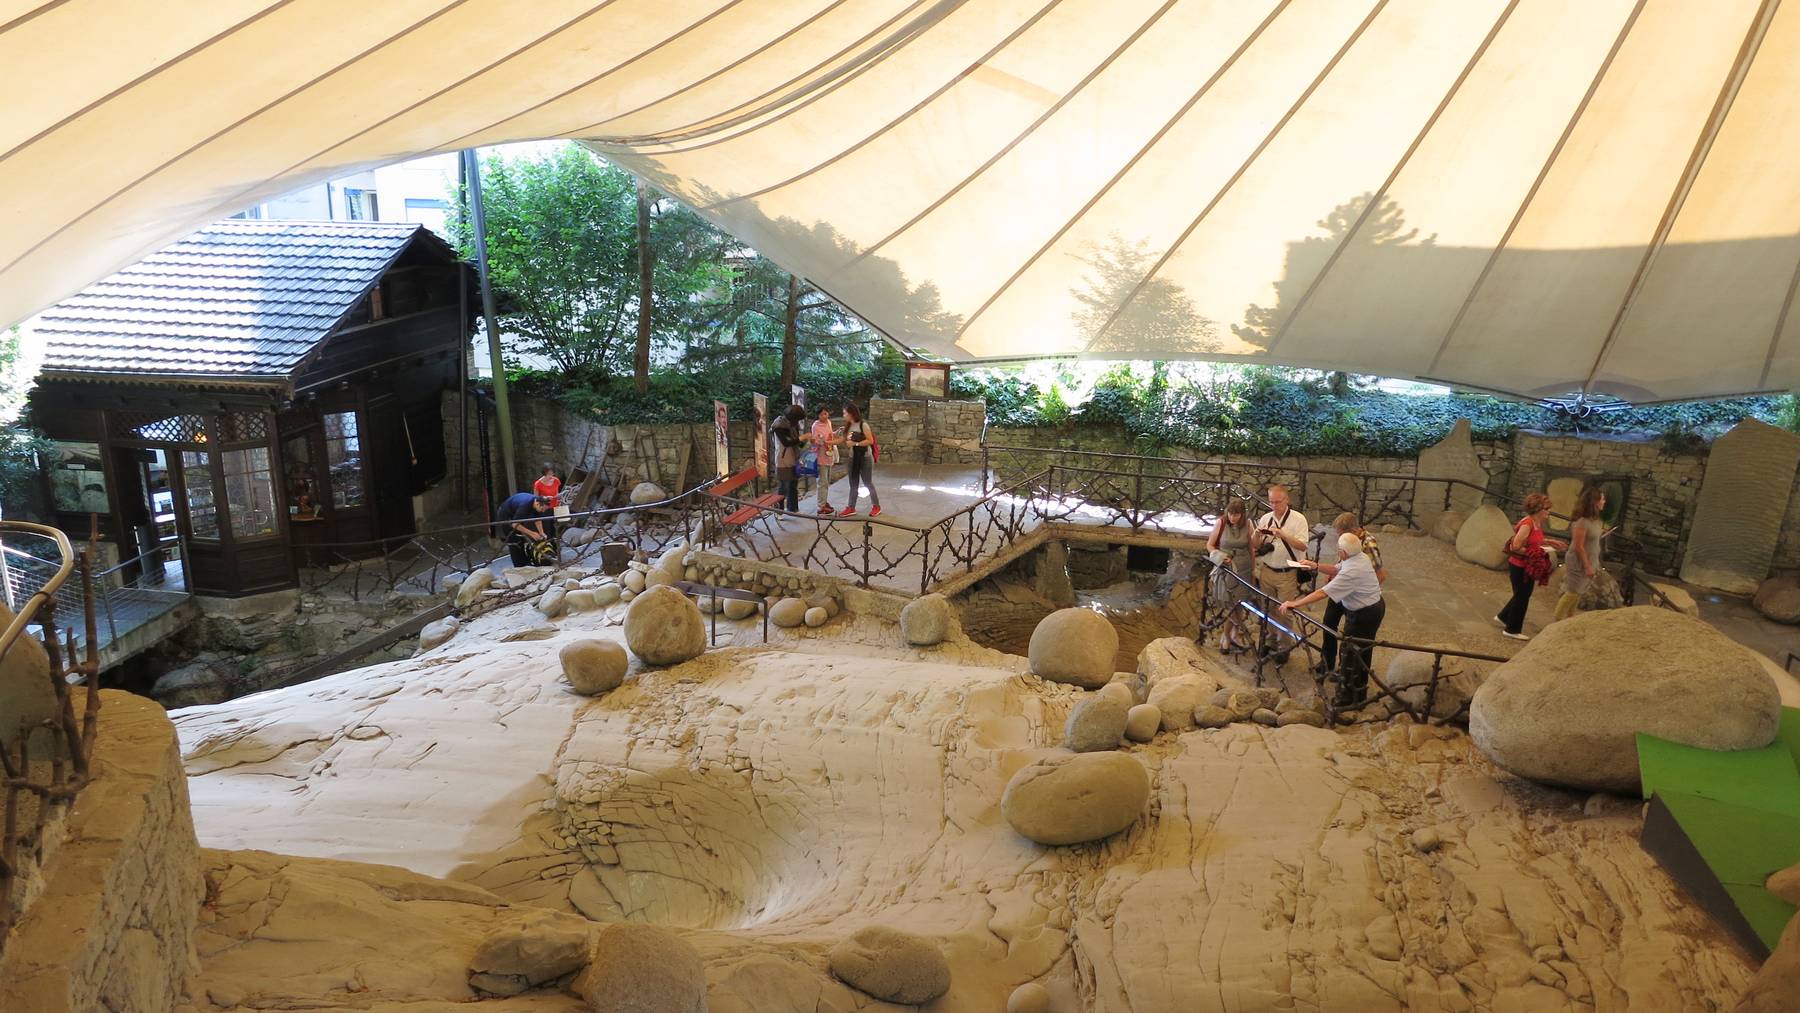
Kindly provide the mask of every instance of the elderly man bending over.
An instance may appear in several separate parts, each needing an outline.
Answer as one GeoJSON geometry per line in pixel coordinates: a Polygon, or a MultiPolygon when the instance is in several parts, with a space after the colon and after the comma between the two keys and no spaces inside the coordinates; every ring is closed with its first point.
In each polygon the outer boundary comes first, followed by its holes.
{"type": "Polygon", "coordinates": [[[1373,646],[1366,643],[1354,643],[1356,639],[1371,640],[1375,638],[1385,615],[1380,582],[1373,564],[1364,551],[1362,540],[1353,534],[1346,533],[1339,536],[1337,543],[1340,561],[1332,568],[1335,572],[1324,586],[1301,598],[1283,602],[1280,608],[1283,613],[1329,598],[1343,609],[1345,622],[1342,634],[1346,640],[1342,652],[1342,672],[1334,704],[1338,708],[1356,707],[1365,699],[1373,646]]]}

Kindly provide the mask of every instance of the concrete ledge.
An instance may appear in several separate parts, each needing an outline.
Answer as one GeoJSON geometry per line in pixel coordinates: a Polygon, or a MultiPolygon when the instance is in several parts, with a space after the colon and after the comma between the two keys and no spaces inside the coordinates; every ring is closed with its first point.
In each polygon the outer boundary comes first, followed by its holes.
{"type": "MultiPolygon", "coordinates": [[[[43,870],[43,889],[20,920],[0,957],[0,1010],[57,1013],[100,1009],[152,1013],[172,1011],[195,964],[192,937],[203,895],[198,849],[176,734],[163,709],[151,700],[121,691],[103,690],[94,776],[67,813],[62,841],[43,870]]],[[[83,705],[77,689],[76,711],[83,705]]]]}

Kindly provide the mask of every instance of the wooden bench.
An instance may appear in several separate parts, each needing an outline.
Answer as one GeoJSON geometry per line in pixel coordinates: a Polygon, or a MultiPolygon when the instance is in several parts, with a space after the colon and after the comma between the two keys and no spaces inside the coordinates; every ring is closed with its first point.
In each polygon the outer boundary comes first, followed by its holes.
{"type": "MultiPolygon", "coordinates": [[[[762,495],[724,517],[720,523],[730,527],[742,526],[769,508],[778,506],[784,498],[778,491],[762,495]]],[[[724,498],[752,483],[757,477],[756,467],[751,466],[715,484],[708,490],[711,495],[724,498]]]]}

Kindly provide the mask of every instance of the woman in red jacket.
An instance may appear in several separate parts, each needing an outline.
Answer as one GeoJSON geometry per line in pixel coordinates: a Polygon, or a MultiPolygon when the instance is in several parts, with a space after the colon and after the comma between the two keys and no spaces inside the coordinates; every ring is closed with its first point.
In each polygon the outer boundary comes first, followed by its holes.
{"type": "Polygon", "coordinates": [[[1512,598],[1494,619],[1502,626],[1505,636],[1519,640],[1530,639],[1522,630],[1531,594],[1537,584],[1547,584],[1552,566],[1545,550],[1547,546],[1566,552],[1566,543],[1545,537],[1545,528],[1550,512],[1551,499],[1541,492],[1526,496],[1524,503],[1525,516],[1517,523],[1507,543],[1508,570],[1512,588],[1512,598]]]}

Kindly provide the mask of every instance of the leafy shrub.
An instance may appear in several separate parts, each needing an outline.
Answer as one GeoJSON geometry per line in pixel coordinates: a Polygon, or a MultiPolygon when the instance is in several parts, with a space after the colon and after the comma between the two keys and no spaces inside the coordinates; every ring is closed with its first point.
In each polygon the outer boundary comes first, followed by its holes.
{"type": "MultiPolygon", "coordinates": [[[[1073,363],[1035,382],[1013,372],[967,368],[952,371],[952,396],[987,400],[989,425],[1007,427],[1094,425],[1122,430],[1141,454],[1161,454],[1176,446],[1208,453],[1271,456],[1410,456],[1442,438],[1460,417],[1470,419],[1476,440],[1505,440],[1520,428],[1574,433],[1577,421],[1536,405],[1481,395],[1412,395],[1367,388],[1332,374],[1252,366],[1204,382],[1172,377],[1164,365],[1114,365],[1087,382],[1073,363]]],[[[514,381],[523,392],[557,400],[572,411],[609,424],[703,423],[710,420],[712,399],[726,400],[734,419],[749,418],[752,391],[767,393],[776,408],[786,403],[786,392],[777,390],[777,364],[771,361],[755,367],[690,373],[656,372],[647,394],[637,395],[629,379],[592,374],[518,373],[514,381]]],[[[1662,435],[1670,452],[1690,452],[1747,415],[1800,430],[1800,402],[1790,395],[1635,408],[1581,420],[1579,431],[1662,435]]],[[[797,379],[813,405],[898,395],[903,387],[903,359],[885,353],[871,366],[832,364],[802,368],[797,379]]]]}

